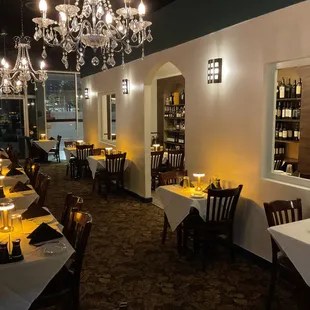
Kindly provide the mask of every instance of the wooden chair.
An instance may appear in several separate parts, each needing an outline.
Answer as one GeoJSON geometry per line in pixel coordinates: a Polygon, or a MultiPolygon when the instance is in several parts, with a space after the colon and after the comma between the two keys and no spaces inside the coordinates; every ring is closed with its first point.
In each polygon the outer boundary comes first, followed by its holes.
{"type": "Polygon", "coordinates": [[[168,159],[167,163],[168,169],[169,171],[174,170],[183,170],[184,168],[184,150],[169,150],[168,153],[168,159]]]}
{"type": "Polygon", "coordinates": [[[68,232],[70,229],[69,225],[70,223],[70,216],[71,212],[76,212],[81,211],[83,204],[83,200],[81,197],[73,195],[72,193],[68,193],[66,196],[65,201],[60,223],[64,226],[63,233],[67,238],[68,232]]]}
{"type": "Polygon", "coordinates": [[[64,266],[58,274],[54,277],[36,300],[31,305],[30,310],[35,310],[62,305],[66,309],[72,309],[76,310],[79,309],[79,296],[80,278],[85,251],[89,238],[92,225],[92,218],[90,214],[82,212],[71,212],[70,217],[71,223],[70,225],[71,229],[67,238],[73,246],[76,252],[71,258],[72,262],[69,268],[64,266]]]}
{"type": "MultiPolygon", "coordinates": [[[[295,200],[287,201],[281,201],[279,200],[268,203],[264,203],[264,207],[267,219],[268,225],[270,227],[284,224],[302,220],[302,206],[300,198],[295,200]]],[[[303,283],[300,275],[284,252],[281,251],[275,241],[271,237],[272,249],[272,261],[271,280],[270,284],[268,297],[267,302],[267,309],[269,310],[271,308],[272,300],[274,293],[278,275],[280,269],[284,271],[296,280],[296,282],[303,283]]]]}
{"type": "MultiPolygon", "coordinates": [[[[182,177],[187,176],[187,171],[182,171],[177,170],[173,171],[169,171],[164,173],[159,173],[159,185],[161,186],[177,184],[179,183],[179,179],[184,178],[182,177]]],[[[169,226],[168,220],[166,214],[164,214],[164,223],[162,235],[162,239],[161,244],[165,244],[166,239],[167,235],[168,224],[169,226]]],[[[181,246],[181,243],[180,236],[178,233],[178,245],[181,246]]]]}
{"type": "Polygon", "coordinates": [[[60,147],[62,136],[58,135],[57,134],[57,138],[56,147],[50,150],[49,153],[55,154],[54,155],[54,156],[59,164],[60,162],[60,147]]]}
{"type": "Polygon", "coordinates": [[[88,171],[89,173],[89,167],[87,159],[87,157],[92,155],[92,150],[93,152],[94,145],[93,144],[91,145],[77,145],[76,148],[76,154],[77,152],[76,158],[72,160],[72,170],[74,173],[70,175],[72,176],[81,177],[82,175],[83,169],[84,171],[84,176],[88,171]]]}
{"type": "Polygon", "coordinates": [[[51,178],[47,175],[43,173],[39,173],[37,176],[37,177],[34,188],[38,195],[40,196],[38,201],[37,204],[41,207],[43,207],[45,202],[46,197],[49,184],[51,180],[51,178]]]}
{"type": "Polygon", "coordinates": [[[163,159],[164,151],[154,151],[152,152],[151,153],[151,169],[152,185],[152,189],[154,189],[155,191],[156,186],[156,182],[159,176],[160,171],[161,173],[162,163],[163,159]]]}
{"type": "MultiPolygon", "coordinates": [[[[70,174],[72,178],[73,176],[73,164],[72,162],[75,158],[76,157],[71,154],[69,161],[68,165],[67,163],[66,172],[66,176],[68,176],[69,172],[70,169],[70,174]]],[[[76,143],[76,141],[64,141],[64,147],[73,147],[74,143],[76,143]]]]}
{"type": "Polygon", "coordinates": [[[109,193],[111,185],[111,184],[114,180],[117,188],[117,189],[120,188],[124,189],[124,168],[126,157],[126,152],[124,153],[118,154],[106,155],[105,164],[105,168],[100,170],[96,173],[94,181],[93,190],[95,189],[95,186],[97,182],[99,185],[98,192],[102,191],[101,190],[101,183],[104,183],[106,190],[106,195],[109,193]]]}
{"type": "Polygon", "coordinates": [[[32,159],[31,158],[27,158],[25,161],[24,166],[24,170],[30,181],[30,183],[34,188],[37,177],[38,173],[39,173],[40,165],[39,163],[34,163],[32,159]]]}
{"type": "MultiPolygon", "coordinates": [[[[232,263],[235,261],[233,243],[233,231],[234,217],[237,205],[243,186],[244,185],[240,185],[236,188],[232,189],[215,190],[209,189],[206,205],[206,220],[204,223],[199,214],[194,213],[184,220],[184,248],[186,249],[188,237],[192,235],[195,244],[201,244],[205,248],[210,242],[219,241],[225,241],[230,249],[232,263]]],[[[205,266],[205,260],[203,260],[203,266],[205,266]]]]}

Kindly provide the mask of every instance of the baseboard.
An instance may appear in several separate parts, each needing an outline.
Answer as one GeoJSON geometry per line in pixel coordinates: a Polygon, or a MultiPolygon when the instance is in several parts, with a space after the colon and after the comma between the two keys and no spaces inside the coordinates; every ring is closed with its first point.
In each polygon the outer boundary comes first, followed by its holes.
{"type": "Polygon", "coordinates": [[[257,255],[235,244],[234,243],[234,247],[237,254],[238,254],[245,259],[250,261],[264,269],[271,269],[272,265],[272,263],[257,255]]]}
{"type": "Polygon", "coordinates": [[[146,198],[139,195],[138,194],[127,189],[125,189],[126,193],[134,197],[138,200],[142,202],[143,203],[152,203],[152,198],[146,198]]]}

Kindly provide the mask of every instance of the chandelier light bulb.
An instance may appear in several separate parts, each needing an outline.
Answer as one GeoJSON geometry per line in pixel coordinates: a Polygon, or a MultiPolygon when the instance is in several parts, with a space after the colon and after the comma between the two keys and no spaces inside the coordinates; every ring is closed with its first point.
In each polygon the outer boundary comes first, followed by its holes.
{"type": "Polygon", "coordinates": [[[142,0],[141,1],[139,5],[138,10],[140,16],[144,16],[146,12],[146,9],[144,4],[142,0]]]}
{"type": "Polygon", "coordinates": [[[22,58],[21,61],[22,65],[26,65],[27,63],[27,62],[26,58],[22,58]]]}
{"type": "Polygon", "coordinates": [[[112,22],[112,16],[109,11],[106,15],[105,19],[107,24],[111,24],[112,22]]]}
{"type": "Polygon", "coordinates": [[[45,63],[46,62],[42,61],[40,63],[40,68],[42,71],[45,67],[45,63]]]}
{"type": "Polygon", "coordinates": [[[8,79],[4,79],[4,85],[8,85],[8,79]]]}
{"type": "Polygon", "coordinates": [[[46,12],[47,10],[47,4],[46,0],[40,0],[39,4],[39,8],[41,12],[46,12]]]}
{"type": "Polygon", "coordinates": [[[4,67],[6,69],[10,68],[9,67],[9,63],[7,62],[5,62],[4,67]]]}
{"type": "Polygon", "coordinates": [[[2,58],[1,61],[1,65],[4,66],[5,66],[7,62],[6,62],[5,58],[2,58]]]}
{"type": "Polygon", "coordinates": [[[17,80],[16,83],[17,86],[21,86],[21,81],[19,80],[17,80]]]}
{"type": "Polygon", "coordinates": [[[60,21],[65,22],[66,22],[67,18],[66,14],[63,12],[61,12],[59,13],[60,21]]]}

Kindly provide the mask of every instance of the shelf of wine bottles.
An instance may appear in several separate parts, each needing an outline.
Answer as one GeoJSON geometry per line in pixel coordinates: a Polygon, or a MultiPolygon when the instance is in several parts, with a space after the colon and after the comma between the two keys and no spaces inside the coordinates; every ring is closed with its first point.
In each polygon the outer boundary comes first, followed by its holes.
{"type": "Polygon", "coordinates": [[[181,93],[175,92],[171,94],[166,99],[164,109],[164,114],[165,124],[164,122],[165,140],[166,148],[170,149],[179,148],[179,147],[183,148],[185,143],[185,94],[184,89],[181,93]]]}

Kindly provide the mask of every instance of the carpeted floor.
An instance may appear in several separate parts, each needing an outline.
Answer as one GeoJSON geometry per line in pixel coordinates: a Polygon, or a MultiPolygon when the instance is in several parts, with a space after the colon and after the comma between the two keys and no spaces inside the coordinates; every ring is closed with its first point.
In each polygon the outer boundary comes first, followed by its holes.
{"type": "MultiPolygon", "coordinates": [[[[160,240],[163,222],[163,211],[151,204],[143,204],[130,197],[109,197],[108,202],[96,193],[92,193],[92,180],[70,180],[65,177],[65,164],[53,164],[44,166],[40,169],[52,176],[52,182],[48,194],[46,206],[59,218],[62,211],[64,198],[67,192],[71,192],[84,198],[84,210],[92,214],[93,218],[93,226],[84,263],[84,267],[81,283],[81,310],[110,310],[119,309],[120,302],[127,302],[129,310],[209,310],[214,309],[223,310],[252,309],[263,310],[269,282],[269,273],[263,269],[250,262],[238,257],[236,264],[230,264],[228,254],[224,251],[216,255],[217,259],[208,264],[205,272],[199,271],[199,261],[191,261],[178,257],[176,249],[176,234],[169,233],[166,245],[162,246],[160,240]]],[[[273,309],[290,310],[297,309],[289,288],[279,283],[273,309]]]]}

